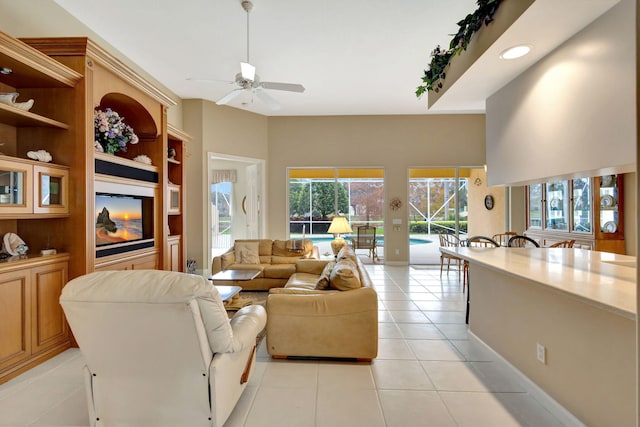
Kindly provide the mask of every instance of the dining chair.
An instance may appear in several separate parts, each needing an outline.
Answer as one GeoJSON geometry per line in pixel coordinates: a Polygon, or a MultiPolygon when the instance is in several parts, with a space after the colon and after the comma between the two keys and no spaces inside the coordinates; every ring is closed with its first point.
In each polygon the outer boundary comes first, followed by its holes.
{"type": "Polygon", "coordinates": [[[521,235],[517,235],[510,238],[508,243],[508,247],[540,247],[539,243],[533,239],[527,236],[521,235]]]}
{"type": "Polygon", "coordinates": [[[565,240],[567,241],[562,241],[549,245],[549,248],[573,248],[575,243],[575,240],[565,240]]]}
{"type": "Polygon", "coordinates": [[[507,246],[510,238],[517,235],[517,234],[518,233],[509,231],[504,233],[494,234],[491,238],[500,244],[500,246],[507,246]]]}
{"type": "MultiPolygon", "coordinates": [[[[464,246],[471,247],[477,247],[496,248],[500,247],[500,244],[492,238],[485,236],[474,236],[469,238],[464,241],[464,246]]],[[[468,325],[469,322],[470,300],[470,286],[468,274],[469,274],[469,265],[468,261],[464,260],[463,267],[463,293],[466,283],[468,285],[467,290],[467,304],[465,320],[468,325]]]]}
{"type": "MultiPolygon", "coordinates": [[[[437,234],[440,239],[440,277],[442,277],[442,271],[444,264],[444,260],[447,259],[447,275],[449,275],[449,269],[451,266],[451,261],[453,261],[457,264],[458,268],[458,277],[460,274],[460,267],[462,264],[462,258],[442,252],[442,248],[454,248],[460,246],[460,240],[457,235],[441,232],[437,234]]],[[[464,280],[462,283],[462,292],[464,292],[464,280]]]]}
{"type": "Polygon", "coordinates": [[[478,236],[473,236],[469,238],[464,241],[464,246],[471,247],[500,247],[500,245],[497,241],[492,238],[486,236],[476,235],[478,236]]]}

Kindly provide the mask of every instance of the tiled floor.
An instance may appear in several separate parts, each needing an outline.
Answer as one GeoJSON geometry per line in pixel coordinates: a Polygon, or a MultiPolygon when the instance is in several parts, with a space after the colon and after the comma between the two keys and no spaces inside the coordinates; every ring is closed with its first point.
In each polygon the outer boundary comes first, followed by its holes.
{"type": "MultiPolygon", "coordinates": [[[[379,355],[371,364],[321,361],[271,360],[263,344],[259,350],[257,365],[249,385],[225,426],[294,426],[366,427],[385,426],[488,426],[495,427],[518,426],[558,426],[563,425],[529,393],[514,374],[488,351],[469,339],[464,321],[464,298],[456,272],[440,281],[438,269],[429,270],[369,264],[368,269],[380,297],[379,355]]],[[[0,387],[0,426],[89,426],[81,373],[82,357],[77,349],[72,349],[0,387]]]]}

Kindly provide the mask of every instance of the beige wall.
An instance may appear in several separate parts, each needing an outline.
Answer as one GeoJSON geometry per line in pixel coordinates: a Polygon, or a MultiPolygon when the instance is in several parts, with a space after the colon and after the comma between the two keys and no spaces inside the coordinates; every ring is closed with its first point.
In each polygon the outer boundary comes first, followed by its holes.
{"type": "Polygon", "coordinates": [[[623,0],[608,12],[491,97],[487,101],[487,160],[490,184],[509,184],[544,180],[549,177],[595,176],[608,168],[615,168],[611,172],[631,172],[635,169],[636,132],[635,91],[635,0],[623,0]]]}
{"type": "Polygon", "coordinates": [[[473,298],[470,313],[470,327],[472,332],[511,363],[581,421],[590,426],[635,426],[635,321],[570,297],[547,287],[501,272],[471,262],[469,275],[473,298]],[[547,364],[541,364],[536,358],[536,343],[546,346],[547,364]]]}
{"type": "Polygon", "coordinates": [[[203,100],[184,100],[182,106],[184,114],[184,130],[192,136],[193,140],[189,145],[189,152],[187,174],[187,199],[188,203],[187,216],[187,258],[196,260],[199,269],[209,269],[209,242],[208,238],[209,220],[209,196],[207,162],[208,164],[208,152],[266,160],[268,151],[267,130],[267,117],[224,106],[219,106],[212,102],[203,100]]]}
{"type": "Polygon", "coordinates": [[[505,188],[496,186],[492,187],[487,186],[486,174],[482,168],[472,170],[469,180],[469,188],[468,195],[469,211],[468,234],[470,237],[479,235],[491,237],[495,234],[502,233],[509,230],[505,230],[505,188]],[[494,208],[490,210],[486,209],[484,201],[487,195],[493,196],[494,200],[494,208]]]}
{"type": "Polygon", "coordinates": [[[52,0],[25,1],[5,0],[0,0],[0,30],[16,38],[25,37],[88,37],[147,80],[178,103],[168,111],[168,122],[179,128],[183,125],[182,118],[181,99],[135,63],[112,46],[90,28],[83,24],[52,0]]]}
{"type": "Polygon", "coordinates": [[[326,167],[382,167],[385,171],[385,230],[392,230],[391,219],[396,218],[402,219],[403,225],[400,231],[385,232],[385,262],[407,263],[409,256],[407,218],[408,167],[450,166],[482,166],[484,162],[484,115],[425,115],[421,116],[344,116],[312,117],[269,117],[268,191],[268,229],[270,238],[284,238],[287,234],[287,167],[321,166],[326,167]],[[386,202],[398,196],[404,204],[400,210],[392,211],[386,202]]]}

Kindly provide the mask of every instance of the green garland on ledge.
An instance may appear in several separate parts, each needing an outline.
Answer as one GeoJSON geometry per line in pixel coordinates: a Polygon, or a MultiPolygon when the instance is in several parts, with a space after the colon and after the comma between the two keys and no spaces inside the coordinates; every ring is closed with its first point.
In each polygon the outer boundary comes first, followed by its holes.
{"type": "Polygon", "coordinates": [[[493,21],[493,17],[499,6],[502,0],[477,0],[478,9],[457,23],[459,29],[451,41],[448,50],[444,50],[438,45],[431,53],[431,61],[428,69],[424,70],[424,74],[421,79],[424,84],[417,87],[415,94],[419,99],[426,91],[433,91],[437,93],[443,87],[442,82],[446,77],[445,69],[449,64],[452,57],[459,54],[466,49],[472,37],[483,25],[487,25],[493,21]]]}

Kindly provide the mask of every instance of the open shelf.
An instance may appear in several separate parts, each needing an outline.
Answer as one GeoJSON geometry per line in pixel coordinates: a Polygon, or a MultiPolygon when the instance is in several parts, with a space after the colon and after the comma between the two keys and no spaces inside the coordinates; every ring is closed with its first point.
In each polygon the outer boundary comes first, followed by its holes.
{"type": "Polygon", "coordinates": [[[51,58],[47,57],[37,50],[20,41],[15,39],[4,33],[0,32],[0,67],[10,68],[14,72],[9,75],[1,75],[0,81],[16,88],[27,87],[31,88],[38,87],[44,88],[49,87],[73,87],[82,79],[82,75],[51,58]]]}
{"type": "Polygon", "coordinates": [[[66,130],[69,129],[69,125],[55,120],[8,105],[9,104],[0,103],[0,123],[2,123],[18,127],[52,127],[66,130]]]}
{"type": "Polygon", "coordinates": [[[95,158],[101,160],[116,164],[135,168],[152,172],[158,172],[159,168],[155,165],[150,165],[132,160],[114,155],[99,152],[95,152],[95,158]]]}

